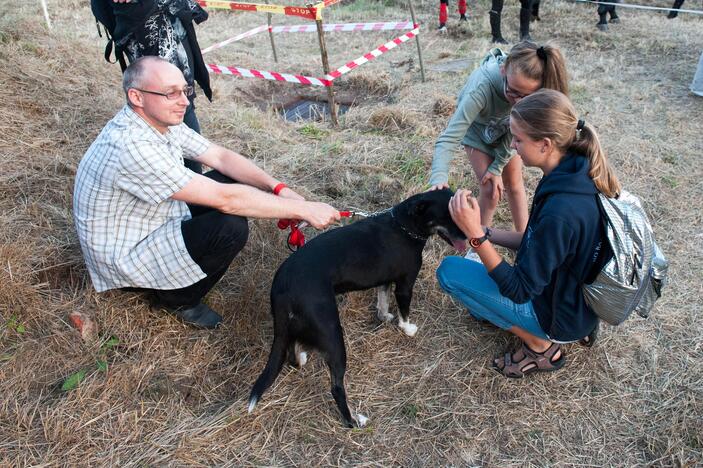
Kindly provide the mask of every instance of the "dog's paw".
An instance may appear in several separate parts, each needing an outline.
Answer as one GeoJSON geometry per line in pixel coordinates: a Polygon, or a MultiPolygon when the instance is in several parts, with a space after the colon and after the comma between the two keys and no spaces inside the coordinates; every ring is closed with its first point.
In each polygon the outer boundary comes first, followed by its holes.
{"type": "Polygon", "coordinates": [[[258,402],[258,398],[256,397],[252,397],[249,402],[248,409],[248,413],[251,414],[254,410],[258,402]]]}
{"type": "Polygon", "coordinates": [[[299,354],[298,352],[297,358],[298,366],[300,367],[304,366],[307,362],[308,361],[308,357],[307,352],[300,352],[299,354]]]}
{"type": "Polygon", "coordinates": [[[416,334],[418,329],[417,325],[413,324],[409,322],[401,322],[403,321],[399,322],[399,326],[401,329],[407,336],[412,337],[416,334]]]}
{"type": "Polygon", "coordinates": [[[357,427],[362,428],[369,422],[369,418],[359,413],[357,413],[354,417],[354,419],[357,425],[357,427]]]}
{"type": "Polygon", "coordinates": [[[377,313],[377,317],[380,321],[385,322],[390,322],[393,318],[393,314],[389,313],[390,312],[378,310],[377,313]]]}

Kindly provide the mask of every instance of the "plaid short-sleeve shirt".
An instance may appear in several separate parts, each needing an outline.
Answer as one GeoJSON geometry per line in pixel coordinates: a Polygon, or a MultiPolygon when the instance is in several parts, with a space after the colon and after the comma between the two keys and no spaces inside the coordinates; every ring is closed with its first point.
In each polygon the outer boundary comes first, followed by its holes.
{"type": "Polygon", "coordinates": [[[181,231],[181,222],[191,218],[186,203],[169,198],[190,181],[195,174],[183,166],[183,158],[194,159],[206,151],[209,145],[207,140],[183,124],[171,127],[166,134],[159,133],[129,107],[125,106],[104,128],[83,157],[77,171],[74,189],[73,214],[79,240],[94,287],[98,292],[121,287],[136,287],[158,289],[178,289],[192,284],[207,276],[188,254],[181,231]]]}

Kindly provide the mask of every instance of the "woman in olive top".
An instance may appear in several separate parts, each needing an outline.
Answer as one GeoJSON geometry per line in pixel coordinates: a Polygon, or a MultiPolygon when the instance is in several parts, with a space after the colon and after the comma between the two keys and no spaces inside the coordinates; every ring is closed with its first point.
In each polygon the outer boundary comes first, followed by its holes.
{"type": "Polygon", "coordinates": [[[522,175],[522,164],[519,158],[512,158],[508,117],[511,107],[521,99],[542,88],[555,89],[567,95],[568,91],[567,77],[564,58],[558,48],[550,45],[539,46],[531,42],[521,42],[513,47],[508,56],[499,49],[491,50],[479,67],[469,77],[459,96],[456,110],[447,127],[436,141],[429,183],[433,189],[448,187],[448,171],[456,146],[462,144],[480,184],[478,202],[481,209],[481,223],[490,227],[498,203],[505,191],[516,231],[523,232],[527,223],[527,204],[522,175]]]}

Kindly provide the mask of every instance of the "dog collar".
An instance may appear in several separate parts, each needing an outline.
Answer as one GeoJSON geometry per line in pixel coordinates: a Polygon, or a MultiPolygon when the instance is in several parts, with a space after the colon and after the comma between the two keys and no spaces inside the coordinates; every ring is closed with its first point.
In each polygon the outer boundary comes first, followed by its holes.
{"type": "Polygon", "coordinates": [[[429,238],[418,234],[412,232],[407,229],[403,224],[399,222],[395,215],[395,210],[391,208],[390,213],[391,217],[398,225],[404,232],[406,234],[413,239],[421,241],[425,241],[429,238]]]}

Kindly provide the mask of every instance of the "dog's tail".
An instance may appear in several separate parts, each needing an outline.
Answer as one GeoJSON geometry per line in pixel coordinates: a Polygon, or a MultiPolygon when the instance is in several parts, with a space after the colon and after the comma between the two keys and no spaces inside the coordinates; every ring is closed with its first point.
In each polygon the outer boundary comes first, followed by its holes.
{"type": "Polygon", "coordinates": [[[276,309],[272,297],[272,307],[274,319],[274,338],[267,364],[255,383],[250,394],[248,409],[249,414],[253,411],[262,395],[273,383],[282,369],[286,356],[289,340],[288,315],[288,310],[284,310],[283,313],[275,313],[276,309]]]}

